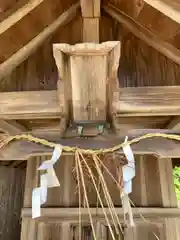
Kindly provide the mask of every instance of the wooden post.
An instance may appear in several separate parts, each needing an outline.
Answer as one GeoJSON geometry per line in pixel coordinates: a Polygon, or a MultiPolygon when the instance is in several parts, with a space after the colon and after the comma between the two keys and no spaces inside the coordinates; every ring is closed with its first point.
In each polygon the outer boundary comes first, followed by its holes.
{"type": "Polygon", "coordinates": [[[99,43],[99,27],[100,9],[100,0],[82,0],[80,1],[81,5],[81,9],[83,18],[83,42],[90,42],[99,43]]]}
{"type": "Polygon", "coordinates": [[[174,186],[173,181],[173,176],[171,159],[159,159],[153,156],[140,156],[136,158],[136,176],[133,182],[133,192],[131,197],[137,207],[139,206],[148,207],[177,207],[177,203],[174,186]]]}

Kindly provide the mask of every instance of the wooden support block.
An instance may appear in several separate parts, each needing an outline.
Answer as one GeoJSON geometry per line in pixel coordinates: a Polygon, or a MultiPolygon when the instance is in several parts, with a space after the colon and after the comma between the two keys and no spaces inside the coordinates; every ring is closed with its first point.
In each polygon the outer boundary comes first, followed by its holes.
{"type": "Polygon", "coordinates": [[[87,16],[87,18],[100,17],[100,4],[101,0],[80,0],[82,15],[82,16],[86,18],[87,16]]]}
{"type": "Polygon", "coordinates": [[[91,42],[98,43],[99,41],[99,18],[83,18],[83,41],[86,42],[91,42]]]}
{"type": "Polygon", "coordinates": [[[72,115],[71,120],[77,121],[88,120],[102,120],[106,121],[107,110],[109,106],[108,89],[112,82],[112,72],[117,72],[119,62],[120,50],[120,42],[106,42],[101,44],[86,43],[73,46],[66,44],[54,44],[53,51],[54,49],[54,55],[58,69],[59,73],[59,77],[65,82],[65,87],[72,95],[68,97],[69,103],[72,103],[71,109],[72,115]]]}

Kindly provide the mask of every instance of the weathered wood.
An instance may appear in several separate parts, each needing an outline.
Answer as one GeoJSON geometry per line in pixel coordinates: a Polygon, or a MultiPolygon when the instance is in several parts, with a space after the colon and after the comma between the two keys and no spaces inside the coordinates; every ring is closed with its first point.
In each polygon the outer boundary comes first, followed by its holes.
{"type": "Polygon", "coordinates": [[[59,107],[59,103],[56,91],[45,91],[41,92],[37,91],[35,92],[19,92],[1,93],[0,98],[0,118],[3,119],[23,119],[50,118],[60,118],[61,116],[62,110],[64,106],[59,107]]]}
{"type": "Polygon", "coordinates": [[[69,101],[72,105],[72,110],[71,111],[73,115],[71,118],[76,121],[89,120],[106,120],[107,111],[108,105],[108,100],[107,93],[108,85],[112,84],[108,79],[113,77],[111,76],[113,71],[117,72],[119,58],[120,52],[120,42],[106,42],[101,44],[95,44],[91,43],[79,44],[73,46],[66,44],[54,44],[53,51],[54,49],[54,55],[58,69],[60,78],[65,82],[65,88],[69,90],[68,97],[69,95],[69,101]],[[111,62],[107,60],[111,59],[111,62]]]}
{"type": "Polygon", "coordinates": [[[179,1],[175,0],[144,0],[145,2],[159,11],[165,15],[178,23],[180,23],[180,5],[179,1]]]}
{"type": "Polygon", "coordinates": [[[179,99],[180,101],[180,96],[178,96],[179,88],[175,86],[170,86],[168,87],[147,87],[121,88],[119,91],[119,101],[113,103],[114,114],[115,113],[117,114],[116,117],[131,116],[156,116],[175,115],[179,115],[180,110],[179,99]]]}
{"type": "Polygon", "coordinates": [[[1,79],[11,73],[12,70],[14,69],[21,63],[25,60],[33,53],[34,53],[41,44],[58,29],[58,28],[71,21],[76,15],[80,6],[80,4],[78,3],[73,5],[55,20],[52,24],[47,27],[26,45],[22,47],[19,51],[14,54],[7,60],[1,64],[0,65],[0,79],[1,79]]]}
{"type": "Polygon", "coordinates": [[[15,121],[11,120],[6,120],[8,121],[2,120],[0,120],[0,130],[3,131],[3,132],[8,134],[11,135],[22,134],[20,133],[25,132],[28,130],[25,127],[15,121]]]}
{"type": "Polygon", "coordinates": [[[142,155],[136,157],[136,175],[133,181],[133,191],[130,197],[133,199],[135,206],[156,207],[177,207],[177,203],[173,179],[173,171],[172,166],[171,159],[159,159],[153,156],[149,155],[149,156],[142,155]]]}
{"type": "MultiPolygon", "coordinates": [[[[176,208],[132,208],[134,218],[137,219],[141,218],[140,214],[141,214],[146,218],[160,218],[177,217],[177,219],[180,215],[180,209],[176,208]]],[[[58,218],[60,222],[61,221],[65,219],[72,219],[76,218],[76,222],[78,221],[79,213],[79,209],[78,207],[76,208],[42,208],[42,217],[48,217],[50,221],[51,218],[56,219],[58,218]]],[[[104,214],[101,208],[98,209],[98,215],[97,213],[97,209],[95,208],[91,208],[90,211],[94,219],[95,218],[103,218],[101,217],[105,215],[104,214]]],[[[31,208],[26,208],[22,209],[22,217],[25,218],[31,218],[31,208]]],[[[116,208],[116,211],[122,221],[124,217],[122,208],[116,208]]],[[[86,217],[88,216],[88,212],[87,208],[82,208],[81,211],[82,217],[86,217]]],[[[109,208],[105,208],[106,214],[110,214],[109,208]]]]}
{"type": "Polygon", "coordinates": [[[20,218],[23,199],[24,182],[25,178],[25,171],[21,169],[16,169],[0,166],[0,238],[1,240],[14,239],[19,239],[20,235],[20,222],[21,216],[20,218]]]}
{"type": "MultiPolygon", "coordinates": [[[[123,88],[119,89],[119,92],[114,93],[114,96],[117,95],[116,100],[113,101],[114,97],[111,96],[113,108],[112,109],[113,113],[116,114],[116,118],[120,117],[145,116],[165,116],[172,115],[176,116],[180,114],[180,86],[169,86],[167,87],[155,87],[123,88]]],[[[61,118],[65,113],[65,104],[63,99],[64,95],[62,92],[58,94],[57,91],[32,91],[30,92],[27,91],[23,92],[15,92],[1,93],[0,100],[0,119],[24,119],[61,118]]],[[[72,49],[73,54],[78,54],[73,47],[72,49]]],[[[62,72],[59,65],[59,70],[62,74],[61,77],[64,76],[62,72]]],[[[87,116],[87,109],[83,109],[87,116]]],[[[93,104],[97,105],[96,102],[92,100],[93,104]]],[[[99,53],[101,54],[101,49],[99,49],[99,53]]],[[[106,51],[103,48],[102,51],[106,51]]],[[[77,107],[76,111],[79,111],[77,107]]],[[[70,91],[72,89],[67,89],[70,91]]],[[[86,101],[86,102],[88,106],[88,102],[86,101]]],[[[81,83],[82,86],[82,80],[81,83]]]]}
{"type": "Polygon", "coordinates": [[[83,17],[88,18],[100,17],[100,0],[80,0],[81,6],[82,15],[83,17]]]}
{"type": "Polygon", "coordinates": [[[99,41],[99,18],[83,18],[83,41],[86,42],[91,42],[98,43],[99,41]]]}
{"type": "Polygon", "coordinates": [[[24,5],[11,15],[7,18],[4,21],[0,22],[0,35],[2,34],[14,25],[24,17],[28,14],[34,9],[40,5],[43,1],[44,0],[30,0],[29,2],[24,5]]]}
{"type": "Polygon", "coordinates": [[[180,65],[180,50],[179,50],[172,45],[162,39],[156,34],[149,30],[121,11],[113,6],[114,5],[107,5],[109,6],[104,6],[103,9],[112,17],[120,23],[137,37],[139,38],[158,51],[170,59],[174,62],[180,65]]]}
{"type": "MultiPolygon", "coordinates": [[[[126,135],[119,137],[115,134],[105,135],[104,140],[103,137],[91,139],[78,138],[70,139],[60,139],[60,135],[57,133],[51,133],[47,132],[41,133],[38,130],[38,134],[34,132],[34,136],[47,139],[46,140],[55,142],[65,146],[77,147],[88,149],[95,149],[108,148],[113,147],[124,141],[126,135]]],[[[179,158],[180,154],[179,141],[169,140],[160,137],[156,137],[151,139],[145,139],[137,143],[132,145],[132,149],[135,154],[141,154],[154,155],[161,158],[179,158]]],[[[0,153],[0,161],[17,160],[21,160],[28,159],[33,156],[48,155],[49,157],[52,153],[52,148],[51,148],[38,144],[24,140],[17,141],[11,142],[7,147],[1,148],[0,153]]],[[[154,130],[155,133],[162,132],[173,134],[179,134],[178,132],[169,130],[162,130],[154,130]]],[[[140,132],[135,134],[130,135],[130,131],[128,135],[130,141],[133,138],[138,137],[142,135],[140,132]]],[[[154,132],[151,130],[147,130],[142,133],[154,132]]],[[[124,151],[118,150],[122,153],[124,151]]],[[[67,152],[63,154],[68,154],[67,152]]]]}

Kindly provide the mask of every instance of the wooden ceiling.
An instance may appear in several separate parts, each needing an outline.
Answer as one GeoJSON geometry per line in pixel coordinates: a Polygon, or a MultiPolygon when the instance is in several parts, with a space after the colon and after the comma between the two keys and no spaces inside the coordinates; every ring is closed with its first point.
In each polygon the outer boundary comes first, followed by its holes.
{"type": "MultiPolygon", "coordinates": [[[[73,4],[77,2],[76,0],[66,0],[62,1],[56,0],[28,0],[0,0],[0,50],[1,48],[0,57],[0,63],[2,63],[8,59],[21,48],[24,46],[41,32],[55,20],[59,17],[58,16],[73,4]]],[[[144,0],[109,0],[111,1],[104,0],[101,4],[106,6],[107,2],[112,4],[126,14],[136,20],[136,22],[142,25],[156,34],[163,40],[171,44],[179,50],[180,46],[179,40],[180,36],[180,18],[177,10],[180,8],[180,0],[144,0]],[[170,14],[168,14],[168,9],[170,9],[170,14]]]]}

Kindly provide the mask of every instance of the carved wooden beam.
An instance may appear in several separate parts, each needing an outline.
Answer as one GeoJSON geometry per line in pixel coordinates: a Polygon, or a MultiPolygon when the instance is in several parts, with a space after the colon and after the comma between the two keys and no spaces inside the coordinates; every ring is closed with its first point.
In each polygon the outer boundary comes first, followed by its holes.
{"type": "Polygon", "coordinates": [[[178,23],[180,23],[180,2],[175,0],[144,0],[145,2],[151,6],[165,15],[178,23]]]}
{"type": "MultiPolygon", "coordinates": [[[[136,87],[120,88],[118,94],[115,93],[116,97],[111,96],[112,108],[111,112],[116,118],[120,117],[145,116],[175,116],[180,115],[180,86],[168,86],[166,87],[142,87],[134,88],[136,87]]],[[[64,91],[57,91],[41,91],[9,92],[0,94],[0,119],[46,119],[57,119],[62,117],[67,114],[65,106],[64,95],[64,91]]],[[[88,109],[85,105],[84,99],[79,99],[81,100],[75,103],[77,107],[74,112],[76,119],[80,111],[84,111],[84,116],[88,116],[88,114],[96,114],[97,111],[93,110],[93,103],[96,108],[99,107],[98,102],[92,100],[92,107],[88,109]],[[91,111],[95,111],[94,113],[91,111]]],[[[65,89],[69,91],[71,89],[65,89]]],[[[84,119],[78,119],[81,120],[86,120],[84,119]]],[[[61,71],[62,75],[64,73],[61,71]]],[[[105,116],[105,111],[103,116],[105,116]]]]}
{"type": "Polygon", "coordinates": [[[158,51],[176,63],[180,65],[180,50],[179,50],[172,45],[162,39],[156,34],[146,28],[130,17],[112,5],[108,5],[103,7],[104,9],[109,15],[120,23],[137,37],[139,38],[158,51]]]}
{"type": "MultiPolygon", "coordinates": [[[[86,149],[95,149],[110,148],[115,146],[119,144],[124,141],[125,138],[128,134],[128,139],[130,140],[143,135],[147,133],[159,133],[176,134],[180,135],[180,131],[176,131],[164,129],[145,129],[136,131],[135,130],[127,132],[127,134],[118,136],[118,134],[108,134],[104,136],[96,137],[92,139],[81,138],[65,139],[60,138],[61,133],[55,132],[42,132],[38,131],[37,133],[34,131],[26,134],[33,134],[33,136],[45,139],[65,146],[85,148],[86,149]]],[[[155,155],[161,158],[178,158],[180,155],[180,141],[170,140],[163,138],[157,137],[153,137],[155,138],[145,139],[137,143],[132,145],[132,149],[135,154],[155,155]]],[[[0,161],[17,160],[26,160],[33,156],[52,155],[52,148],[24,140],[12,141],[9,145],[8,145],[0,149],[0,161]]],[[[1,134],[0,139],[4,139],[6,137],[1,134]]],[[[118,151],[123,154],[122,150],[118,151]]],[[[72,154],[70,153],[63,153],[66,154],[72,154]]]]}
{"type": "Polygon", "coordinates": [[[34,9],[40,5],[44,0],[31,0],[26,3],[26,4],[21,7],[11,15],[7,18],[0,22],[0,35],[2,34],[10,28],[24,17],[28,14],[34,9]]]}
{"type": "Polygon", "coordinates": [[[39,46],[50,36],[60,27],[66,24],[72,20],[76,15],[80,6],[80,4],[78,3],[73,5],[56,19],[54,22],[47,27],[26,45],[22,47],[19,51],[14,54],[7,60],[1,64],[0,65],[0,79],[1,79],[7,75],[21,63],[29,57],[32,53],[36,51],[39,46]]]}

